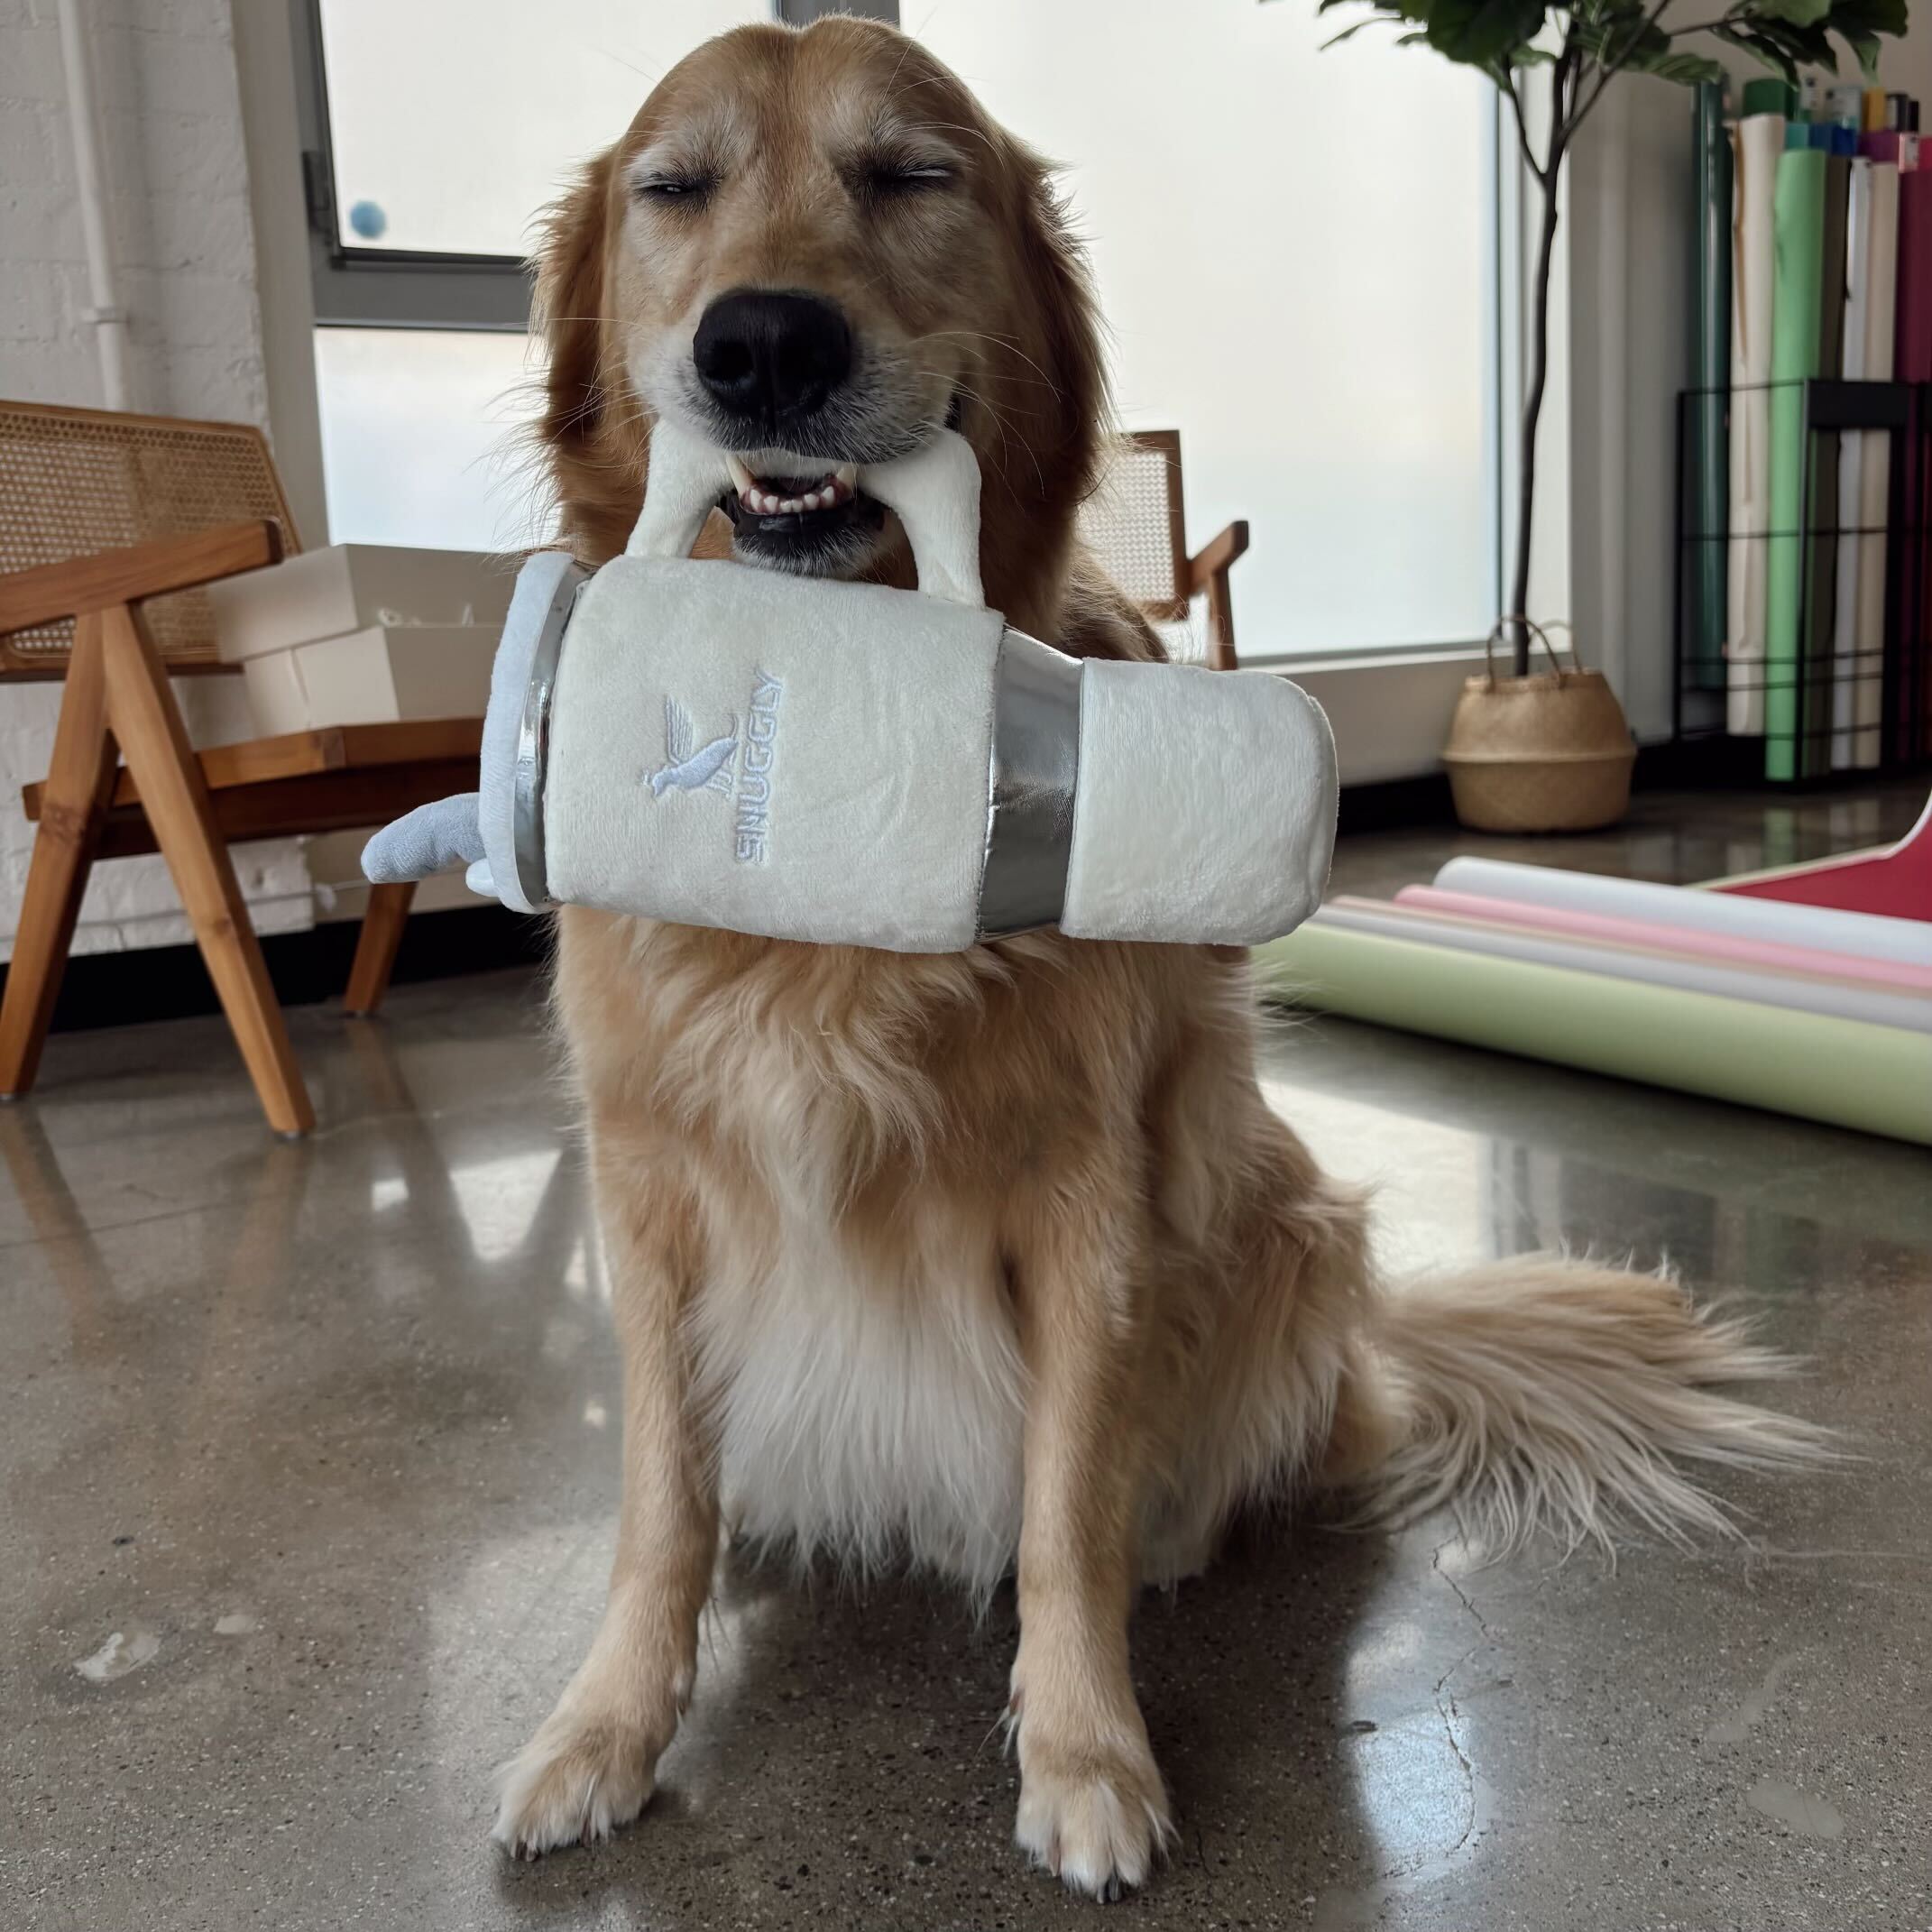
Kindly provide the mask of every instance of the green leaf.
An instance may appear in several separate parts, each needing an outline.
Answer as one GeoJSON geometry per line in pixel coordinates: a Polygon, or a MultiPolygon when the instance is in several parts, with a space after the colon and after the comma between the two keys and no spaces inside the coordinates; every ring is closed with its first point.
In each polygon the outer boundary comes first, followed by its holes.
{"type": "Polygon", "coordinates": [[[1799,81],[1799,68],[1788,52],[1743,27],[1735,28],[1719,25],[1711,30],[1715,36],[1748,53],[1795,87],[1799,81]]]}
{"type": "Polygon", "coordinates": [[[1430,44],[1448,58],[1461,64],[1482,66],[1534,38],[1542,26],[1546,10],[1541,0],[1430,0],[1422,29],[1430,44]]]}
{"type": "Polygon", "coordinates": [[[1708,81],[1722,81],[1725,77],[1725,70],[1721,63],[1711,58],[1672,52],[1661,59],[1644,62],[1632,61],[1630,67],[1632,71],[1641,71],[1676,84],[1693,86],[1708,81]]]}
{"type": "Polygon", "coordinates": [[[1617,4],[1600,19],[1578,24],[1573,36],[1582,51],[1605,67],[1642,69],[1669,56],[1671,42],[1670,34],[1647,18],[1645,10],[1639,5],[1617,4]]]}
{"type": "Polygon", "coordinates": [[[1320,51],[1324,51],[1348,41],[1366,28],[1375,26],[1395,27],[1400,23],[1394,15],[1377,13],[1352,23],[1321,42],[1320,51]]]}
{"type": "Polygon", "coordinates": [[[1781,49],[1799,66],[1815,66],[1835,70],[1836,60],[1827,32],[1821,25],[1802,25],[1772,18],[1751,20],[1747,29],[1762,41],[1781,49]]]}
{"type": "Polygon", "coordinates": [[[1908,0],[1835,0],[1826,25],[1848,38],[1854,33],[1902,37],[1908,31],[1908,0]]]}
{"type": "Polygon", "coordinates": [[[1799,26],[1809,26],[1824,21],[1832,10],[1832,0],[1756,0],[1755,14],[1789,23],[1799,26]]]}
{"type": "Polygon", "coordinates": [[[1858,60],[1863,78],[1868,83],[1876,81],[1878,65],[1881,53],[1881,44],[1877,35],[1863,30],[1840,28],[1838,32],[1858,60]]]}

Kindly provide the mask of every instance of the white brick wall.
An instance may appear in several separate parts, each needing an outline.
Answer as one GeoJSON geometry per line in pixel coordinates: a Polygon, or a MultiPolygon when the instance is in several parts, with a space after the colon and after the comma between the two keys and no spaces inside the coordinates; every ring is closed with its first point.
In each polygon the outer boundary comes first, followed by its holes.
{"type": "MultiPolygon", "coordinates": [[[[88,0],[119,298],[129,313],[131,406],[150,412],[267,424],[267,408],[247,169],[228,0],[88,0]]],[[[87,280],[55,0],[0,0],[0,395],[97,406],[104,398],[88,307],[87,280]]],[[[58,686],[0,683],[0,958],[10,951],[32,840],[17,805],[19,785],[44,775],[59,696],[58,686]]],[[[83,909],[77,952],[178,943],[190,935],[161,860],[118,860],[97,868],[83,909]]],[[[235,858],[261,932],[305,928],[314,917],[308,874],[299,843],[284,840],[237,849],[235,858]]],[[[176,685],[195,741],[207,744],[252,734],[240,680],[201,678],[176,685]]]]}

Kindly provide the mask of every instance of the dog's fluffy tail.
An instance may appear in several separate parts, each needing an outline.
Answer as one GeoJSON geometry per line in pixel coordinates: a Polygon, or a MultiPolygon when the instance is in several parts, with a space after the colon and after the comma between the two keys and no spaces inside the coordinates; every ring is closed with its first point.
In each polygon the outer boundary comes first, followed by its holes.
{"type": "Polygon", "coordinates": [[[1448,1504],[1491,1557],[1549,1531],[1569,1548],[1591,1541],[1609,1550],[1618,1530],[1646,1531],[1676,1543],[1736,1532],[1734,1514],[1680,1466],[1696,1463],[1769,1469],[1814,1464],[1833,1456],[1830,1432],[1713,1389],[1712,1385],[1762,1382],[1793,1373],[1793,1360],[1753,1344],[1743,1322],[1694,1309],[1676,1280],[1538,1253],[1468,1272],[1386,1290],[1376,1304],[1373,1346],[1394,1407],[1394,1449],[1357,1479],[1366,1519],[1403,1523],[1448,1504]]]}

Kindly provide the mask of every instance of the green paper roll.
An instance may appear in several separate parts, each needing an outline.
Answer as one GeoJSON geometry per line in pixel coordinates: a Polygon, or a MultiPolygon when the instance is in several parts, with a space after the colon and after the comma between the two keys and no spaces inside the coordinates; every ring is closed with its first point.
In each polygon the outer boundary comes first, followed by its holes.
{"type": "Polygon", "coordinates": [[[1823,258],[1829,155],[1814,148],[1787,148],[1779,161],[1773,217],[1775,262],[1772,326],[1769,517],[1767,556],[1764,718],[1766,777],[1778,781],[1798,776],[1801,649],[1804,631],[1802,532],[1805,528],[1806,382],[1818,373],[1823,258]]]}
{"type": "Polygon", "coordinates": [[[1766,1007],[1759,1004],[1327,927],[1317,918],[1254,955],[1265,987],[1288,1002],[1375,1023],[1913,1142],[1932,1145],[1932,1035],[1766,1007]]]}
{"type": "Polygon", "coordinates": [[[1745,81],[1742,89],[1740,115],[1773,115],[1788,120],[1796,115],[1799,109],[1799,89],[1780,78],[1753,78],[1745,81]]]}

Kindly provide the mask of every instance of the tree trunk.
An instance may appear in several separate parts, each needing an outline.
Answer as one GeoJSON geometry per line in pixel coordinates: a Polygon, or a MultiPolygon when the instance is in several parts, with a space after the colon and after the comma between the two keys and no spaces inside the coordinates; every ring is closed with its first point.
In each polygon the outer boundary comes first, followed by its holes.
{"type": "MultiPolygon", "coordinates": [[[[1504,616],[1513,647],[1514,676],[1524,676],[1529,672],[1531,635],[1526,623],[1535,481],[1537,430],[1547,382],[1550,281],[1559,217],[1558,185],[1564,150],[1552,141],[1549,164],[1542,179],[1543,212],[1532,296],[1531,377],[1523,409],[1520,443],[1518,520],[1513,590],[1504,616]]],[[[1557,106],[1561,111],[1560,84],[1557,106]]]]}

